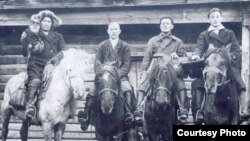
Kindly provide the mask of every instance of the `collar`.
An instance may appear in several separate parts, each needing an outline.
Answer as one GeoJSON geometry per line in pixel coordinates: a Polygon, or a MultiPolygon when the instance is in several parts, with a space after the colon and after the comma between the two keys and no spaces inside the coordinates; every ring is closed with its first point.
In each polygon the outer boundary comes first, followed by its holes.
{"type": "Polygon", "coordinates": [[[167,38],[169,39],[173,38],[172,33],[170,32],[166,33],[166,34],[162,32],[157,36],[159,37],[159,41],[162,41],[167,38]]]}
{"type": "Polygon", "coordinates": [[[112,46],[114,48],[117,46],[119,38],[115,39],[110,39],[112,38],[109,39],[112,46]]]}
{"type": "Polygon", "coordinates": [[[208,32],[213,31],[218,31],[222,29],[226,29],[225,28],[221,23],[218,27],[213,27],[211,24],[207,30],[208,32]]]}

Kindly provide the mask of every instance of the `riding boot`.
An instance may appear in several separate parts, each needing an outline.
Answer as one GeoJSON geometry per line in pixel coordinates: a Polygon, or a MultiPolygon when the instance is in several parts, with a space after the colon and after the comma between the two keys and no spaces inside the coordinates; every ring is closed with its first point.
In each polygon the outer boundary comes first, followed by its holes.
{"type": "Polygon", "coordinates": [[[138,99],[137,104],[137,108],[135,112],[134,113],[135,124],[139,126],[143,126],[143,110],[144,104],[143,102],[145,97],[145,93],[142,91],[138,91],[137,96],[137,101],[138,99]]]}
{"type": "Polygon", "coordinates": [[[42,81],[38,79],[34,79],[30,81],[28,87],[28,99],[26,105],[26,110],[25,115],[28,119],[29,118],[35,117],[36,113],[36,107],[34,105],[35,101],[36,103],[35,99],[37,94],[37,90],[39,89],[41,82],[42,81]]]}
{"type": "Polygon", "coordinates": [[[134,94],[129,91],[122,93],[124,94],[125,102],[125,121],[124,119],[125,123],[126,124],[130,124],[133,122],[132,107],[133,109],[132,105],[133,107],[132,101],[132,97],[133,99],[132,94],[134,94]]]}
{"type": "Polygon", "coordinates": [[[188,117],[188,112],[187,108],[186,104],[187,106],[187,100],[186,102],[187,98],[186,91],[185,89],[181,90],[177,93],[177,100],[179,107],[179,111],[178,109],[177,114],[178,120],[182,123],[186,123],[186,121],[188,117]]]}
{"type": "Polygon", "coordinates": [[[94,103],[94,96],[93,96],[89,94],[88,93],[86,100],[84,111],[79,111],[78,114],[78,121],[79,121],[81,125],[81,129],[84,131],[86,131],[90,123],[90,118],[89,120],[91,108],[93,103],[94,103]]]}
{"type": "Polygon", "coordinates": [[[250,116],[250,114],[248,110],[248,106],[247,102],[248,98],[246,94],[246,92],[247,91],[243,90],[240,92],[239,99],[239,105],[240,105],[239,109],[241,110],[239,110],[240,114],[239,112],[240,118],[240,120],[244,120],[242,121],[247,120],[250,116]]]}
{"type": "Polygon", "coordinates": [[[199,124],[203,122],[204,122],[204,102],[205,98],[204,93],[202,90],[198,89],[195,90],[196,99],[197,97],[196,102],[196,106],[197,106],[196,108],[198,109],[195,116],[196,116],[195,118],[195,122],[199,124]]]}

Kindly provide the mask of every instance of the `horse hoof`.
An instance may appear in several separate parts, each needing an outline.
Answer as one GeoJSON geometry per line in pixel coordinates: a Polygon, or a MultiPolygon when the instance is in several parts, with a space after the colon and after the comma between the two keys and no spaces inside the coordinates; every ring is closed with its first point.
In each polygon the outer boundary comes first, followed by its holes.
{"type": "Polygon", "coordinates": [[[141,118],[135,118],[134,122],[136,126],[137,124],[139,127],[143,127],[143,119],[141,118]]]}
{"type": "Polygon", "coordinates": [[[84,113],[86,112],[80,111],[78,113],[78,120],[80,123],[84,123],[88,121],[89,119],[89,118],[88,114],[84,113]]]}
{"type": "Polygon", "coordinates": [[[124,122],[126,123],[124,124],[128,124],[126,125],[131,124],[133,123],[133,117],[129,117],[127,118],[126,118],[124,122]]]}

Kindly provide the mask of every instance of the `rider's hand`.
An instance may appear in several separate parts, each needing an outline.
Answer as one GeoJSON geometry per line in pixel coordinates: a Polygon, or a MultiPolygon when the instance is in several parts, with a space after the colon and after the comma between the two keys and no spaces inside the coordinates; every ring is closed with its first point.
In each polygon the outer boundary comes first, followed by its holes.
{"type": "Polygon", "coordinates": [[[171,54],[172,59],[177,59],[179,57],[176,52],[175,52],[171,54]]]}
{"type": "Polygon", "coordinates": [[[195,54],[195,56],[194,54],[191,58],[191,60],[199,60],[200,58],[200,56],[195,54]]]}
{"type": "Polygon", "coordinates": [[[60,63],[60,59],[59,58],[55,56],[56,57],[53,57],[50,61],[50,63],[54,65],[55,66],[56,66],[60,63]]]}

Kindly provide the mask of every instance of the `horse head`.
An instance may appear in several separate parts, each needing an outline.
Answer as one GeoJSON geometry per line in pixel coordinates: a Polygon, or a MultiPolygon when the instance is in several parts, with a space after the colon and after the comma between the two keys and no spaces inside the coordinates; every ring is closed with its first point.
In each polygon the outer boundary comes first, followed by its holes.
{"type": "Polygon", "coordinates": [[[85,82],[85,71],[88,67],[88,57],[87,53],[82,50],[73,49],[69,49],[65,51],[64,52],[64,58],[61,62],[59,68],[59,69],[64,75],[63,74],[66,83],[69,88],[73,94],[75,99],[79,99],[83,97],[86,93],[85,82]]]}
{"type": "Polygon", "coordinates": [[[153,71],[150,77],[151,77],[151,84],[153,87],[153,97],[158,106],[164,106],[168,105],[169,106],[171,102],[171,96],[173,84],[174,80],[173,79],[174,74],[172,65],[159,62],[158,63],[153,70],[153,71]]]}
{"type": "Polygon", "coordinates": [[[101,105],[101,109],[103,114],[111,114],[114,108],[114,104],[118,95],[119,95],[120,89],[120,79],[116,67],[111,64],[113,63],[109,63],[101,65],[99,62],[98,74],[96,75],[95,82],[97,87],[98,95],[101,105]]]}
{"type": "Polygon", "coordinates": [[[207,94],[215,94],[220,86],[223,86],[229,82],[228,77],[227,79],[228,74],[228,70],[230,63],[228,50],[225,48],[219,48],[210,53],[210,54],[205,61],[205,67],[203,71],[203,76],[205,83],[205,89],[207,94]]]}

